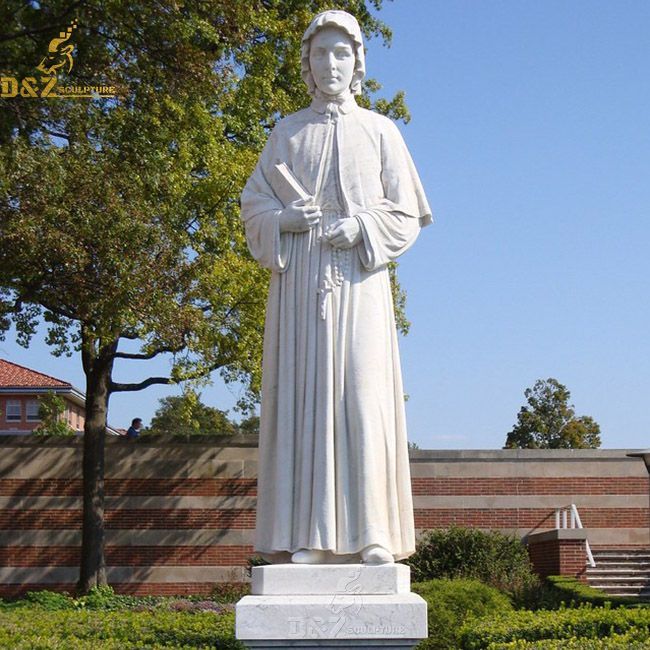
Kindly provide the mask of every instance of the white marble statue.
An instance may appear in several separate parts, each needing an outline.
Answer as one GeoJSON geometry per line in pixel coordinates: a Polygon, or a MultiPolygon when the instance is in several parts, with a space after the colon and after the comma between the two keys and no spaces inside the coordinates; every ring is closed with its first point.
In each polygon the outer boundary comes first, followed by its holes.
{"type": "Polygon", "coordinates": [[[356,18],[342,11],[327,11],[316,16],[304,34],[302,44],[302,75],[314,100],[310,106],[281,120],[275,127],[242,194],[242,215],[251,254],[272,272],[265,329],[259,463],[256,551],[275,561],[310,563],[364,562],[370,564],[389,563],[414,553],[414,527],[402,381],[387,264],[412,246],[421,227],[431,222],[431,213],[411,157],[396,126],[389,119],[359,107],[355,102],[365,70],[361,33],[356,18]],[[283,204],[278,163],[285,163],[309,197],[283,204]]]}

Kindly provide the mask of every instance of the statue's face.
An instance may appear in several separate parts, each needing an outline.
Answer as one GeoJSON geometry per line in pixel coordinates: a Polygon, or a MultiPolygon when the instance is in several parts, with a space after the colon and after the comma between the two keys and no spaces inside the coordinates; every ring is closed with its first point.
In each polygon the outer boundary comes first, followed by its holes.
{"type": "Polygon", "coordinates": [[[317,88],[322,92],[329,95],[337,95],[350,87],[355,67],[355,55],[352,39],[342,30],[335,27],[325,27],[315,33],[311,40],[309,59],[311,72],[317,88]]]}

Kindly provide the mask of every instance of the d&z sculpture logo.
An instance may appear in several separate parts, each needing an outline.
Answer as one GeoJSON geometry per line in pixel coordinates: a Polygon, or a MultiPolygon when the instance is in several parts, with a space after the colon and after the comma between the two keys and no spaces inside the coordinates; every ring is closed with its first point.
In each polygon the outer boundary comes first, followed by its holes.
{"type": "Polygon", "coordinates": [[[20,96],[26,98],[48,98],[52,97],[85,98],[114,97],[117,93],[114,85],[58,85],[58,75],[62,72],[69,74],[72,70],[74,62],[73,53],[75,45],[71,41],[74,30],[78,27],[78,22],[75,18],[67,28],[49,42],[47,54],[35,69],[47,76],[29,76],[21,79],[14,76],[0,76],[0,98],[12,98],[20,96]]]}

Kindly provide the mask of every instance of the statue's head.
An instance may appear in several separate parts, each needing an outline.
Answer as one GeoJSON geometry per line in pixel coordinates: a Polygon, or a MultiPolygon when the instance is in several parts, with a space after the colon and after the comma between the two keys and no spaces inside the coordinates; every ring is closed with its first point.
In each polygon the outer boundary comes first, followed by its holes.
{"type": "Polygon", "coordinates": [[[327,95],[337,95],[348,89],[354,94],[361,94],[361,82],[365,74],[365,63],[362,36],[358,22],[351,14],[338,10],[330,10],[318,14],[312,21],[302,37],[301,62],[301,73],[310,95],[314,96],[317,89],[327,95]]]}

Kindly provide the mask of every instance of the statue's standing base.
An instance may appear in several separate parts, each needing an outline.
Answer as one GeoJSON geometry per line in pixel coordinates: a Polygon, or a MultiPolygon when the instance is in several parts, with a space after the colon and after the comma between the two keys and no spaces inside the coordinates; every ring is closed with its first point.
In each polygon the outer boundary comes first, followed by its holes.
{"type": "Polygon", "coordinates": [[[410,592],[410,568],[400,564],[376,565],[315,565],[283,564],[258,567],[252,569],[252,595],[244,597],[236,604],[236,637],[250,648],[360,648],[371,649],[412,648],[427,635],[427,615],[426,602],[419,596],[410,592]]]}

